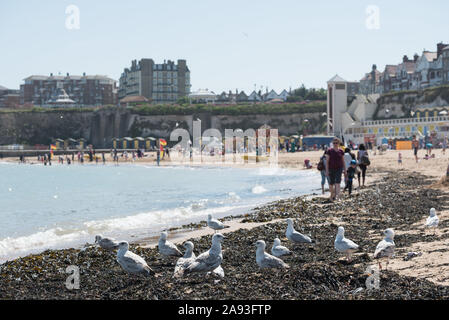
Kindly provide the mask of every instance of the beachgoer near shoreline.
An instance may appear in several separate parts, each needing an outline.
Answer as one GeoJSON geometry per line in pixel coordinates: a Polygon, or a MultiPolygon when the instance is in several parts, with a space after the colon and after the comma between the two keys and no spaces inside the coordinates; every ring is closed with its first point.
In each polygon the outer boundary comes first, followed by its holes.
{"type": "Polygon", "coordinates": [[[327,160],[326,167],[326,175],[329,179],[329,187],[331,195],[330,196],[330,201],[333,201],[339,199],[341,186],[341,176],[343,172],[346,180],[347,175],[345,162],[344,161],[344,152],[340,148],[340,141],[337,137],[333,141],[333,148],[328,150],[326,156],[327,160]]]}
{"type": "Polygon", "coordinates": [[[357,161],[355,160],[351,160],[349,168],[347,170],[347,183],[346,185],[350,196],[352,193],[353,180],[355,176],[355,175],[357,172],[357,161]]]}
{"type": "Polygon", "coordinates": [[[321,183],[322,193],[324,196],[325,192],[325,186],[326,180],[327,180],[329,184],[329,180],[327,176],[326,175],[326,163],[327,165],[326,150],[320,159],[319,163],[317,165],[317,169],[320,171],[321,175],[321,183]]]}
{"type": "Polygon", "coordinates": [[[402,154],[400,151],[398,154],[398,164],[401,165],[402,165],[402,154]]]}
{"type": "Polygon", "coordinates": [[[365,185],[365,180],[367,168],[370,164],[368,156],[368,152],[364,144],[359,145],[359,150],[357,155],[358,165],[361,171],[362,172],[358,172],[358,177],[359,189],[360,187],[360,178],[362,175],[362,187],[366,186],[365,185]]]}
{"type": "Polygon", "coordinates": [[[418,162],[418,157],[419,141],[417,139],[416,135],[413,135],[412,145],[414,152],[414,154],[415,158],[417,164],[418,162]]]}

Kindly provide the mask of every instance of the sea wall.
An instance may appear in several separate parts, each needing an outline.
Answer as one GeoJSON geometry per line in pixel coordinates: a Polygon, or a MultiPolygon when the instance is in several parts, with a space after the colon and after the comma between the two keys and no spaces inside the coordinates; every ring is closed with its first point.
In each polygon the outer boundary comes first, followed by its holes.
{"type": "Polygon", "coordinates": [[[256,129],[266,124],[279,130],[279,135],[292,135],[305,130],[308,134],[321,133],[325,125],[325,116],[318,112],[310,113],[235,115],[215,115],[211,113],[196,113],[188,115],[142,115],[127,109],[109,109],[105,108],[91,111],[57,110],[50,112],[35,111],[21,112],[0,112],[0,145],[20,144],[29,145],[43,144],[47,145],[58,138],[63,139],[72,138],[76,139],[83,138],[97,148],[110,147],[113,138],[134,137],[152,137],[169,139],[170,134],[176,127],[186,129],[192,134],[193,121],[201,119],[202,132],[210,128],[218,129],[223,135],[225,129],[256,129]]]}

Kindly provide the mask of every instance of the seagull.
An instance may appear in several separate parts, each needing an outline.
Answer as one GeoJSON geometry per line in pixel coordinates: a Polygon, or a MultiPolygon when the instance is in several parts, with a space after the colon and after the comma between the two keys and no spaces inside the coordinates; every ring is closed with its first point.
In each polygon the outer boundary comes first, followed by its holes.
{"type": "Polygon", "coordinates": [[[439,222],[439,218],[437,217],[435,208],[431,208],[430,211],[430,215],[427,219],[425,226],[428,228],[432,228],[435,230],[438,226],[439,222]]]}
{"type": "Polygon", "coordinates": [[[275,257],[280,257],[284,255],[290,255],[292,254],[290,250],[287,248],[281,245],[281,242],[279,238],[276,238],[275,237],[273,246],[271,250],[272,255],[277,256],[275,257]]]}
{"type": "Polygon", "coordinates": [[[181,252],[177,247],[177,246],[170,242],[166,240],[168,235],[166,231],[162,232],[161,233],[160,238],[158,244],[158,249],[161,254],[165,256],[176,256],[181,257],[183,256],[181,252]]]}
{"type": "Polygon", "coordinates": [[[339,252],[345,253],[347,257],[347,261],[350,262],[351,260],[351,256],[352,252],[356,251],[359,247],[357,244],[350,240],[344,237],[344,227],[340,226],[338,229],[337,235],[334,244],[335,249],[339,252]]]}
{"type": "Polygon", "coordinates": [[[194,252],[193,251],[194,245],[192,242],[188,241],[183,245],[186,250],[184,256],[178,259],[177,263],[176,264],[174,272],[173,277],[181,277],[184,271],[189,265],[191,263],[194,261],[196,257],[194,252]]]}
{"type": "Polygon", "coordinates": [[[224,240],[224,236],[219,233],[215,233],[212,238],[212,245],[210,249],[196,257],[192,263],[186,268],[184,272],[185,274],[197,272],[199,273],[203,272],[205,273],[216,270],[221,264],[223,259],[222,254],[221,242],[224,240]]]}
{"type": "Polygon", "coordinates": [[[286,232],[286,237],[291,241],[295,243],[312,243],[313,241],[311,238],[296,231],[295,230],[293,226],[293,220],[290,218],[287,219],[288,226],[286,232]]]}
{"type": "Polygon", "coordinates": [[[96,235],[95,239],[95,243],[96,243],[102,248],[106,250],[111,250],[120,248],[119,247],[119,243],[114,239],[110,238],[106,238],[101,235],[96,235]]]}
{"type": "MultiPolygon", "coordinates": [[[[386,258],[387,260],[387,264],[386,268],[388,268],[388,259],[394,256],[395,244],[393,240],[395,235],[393,229],[387,229],[384,231],[385,237],[382,241],[381,240],[378,244],[375,251],[374,256],[375,259],[379,259],[386,258]]],[[[380,261],[379,262],[379,269],[382,269],[380,261]]]]}
{"type": "Polygon", "coordinates": [[[208,226],[216,231],[221,230],[225,228],[229,228],[230,227],[223,224],[223,223],[216,219],[213,219],[211,214],[208,214],[208,218],[207,223],[208,226]]]}
{"type": "Polygon", "coordinates": [[[138,255],[130,251],[129,250],[129,246],[128,242],[124,241],[119,243],[119,248],[117,254],[117,261],[126,272],[133,274],[141,274],[148,277],[154,273],[152,269],[148,266],[144,259],[138,255]]]}
{"type": "Polygon", "coordinates": [[[268,268],[289,268],[289,266],[283,261],[279,258],[269,254],[265,252],[265,248],[266,246],[265,241],[261,240],[258,240],[255,244],[257,248],[256,253],[256,261],[259,266],[261,269],[268,268]]]}

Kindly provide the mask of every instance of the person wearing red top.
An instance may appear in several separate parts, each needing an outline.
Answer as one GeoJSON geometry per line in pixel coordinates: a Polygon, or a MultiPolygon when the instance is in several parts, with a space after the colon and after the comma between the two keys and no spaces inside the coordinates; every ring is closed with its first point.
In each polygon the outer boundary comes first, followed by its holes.
{"type": "Polygon", "coordinates": [[[337,137],[333,141],[333,148],[329,149],[326,154],[326,175],[329,180],[329,187],[331,194],[330,201],[339,200],[341,187],[340,188],[342,174],[343,172],[346,180],[347,173],[346,166],[344,159],[344,152],[340,148],[340,141],[337,137]]]}

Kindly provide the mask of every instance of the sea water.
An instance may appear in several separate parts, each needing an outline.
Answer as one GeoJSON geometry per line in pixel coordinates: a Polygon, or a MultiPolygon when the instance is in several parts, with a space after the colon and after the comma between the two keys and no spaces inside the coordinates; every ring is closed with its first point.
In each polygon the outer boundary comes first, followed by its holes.
{"type": "Polygon", "coordinates": [[[88,242],[93,243],[96,234],[113,237],[119,240],[135,241],[156,235],[163,229],[201,221],[206,219],[209,213],[217,218],[249,212],[253,208],[264,203],[294,196],[309,194],[320,189],[320,174],[316,171],[293,171],[276,168],[250,168],[184,167],[160,167],[140,165],[56,165],[49,166],[37,165],[25,165],[0,163],[0,263],[32,253],[38,253],[48,249],[57,249],[80,247],[88,242]]]}

